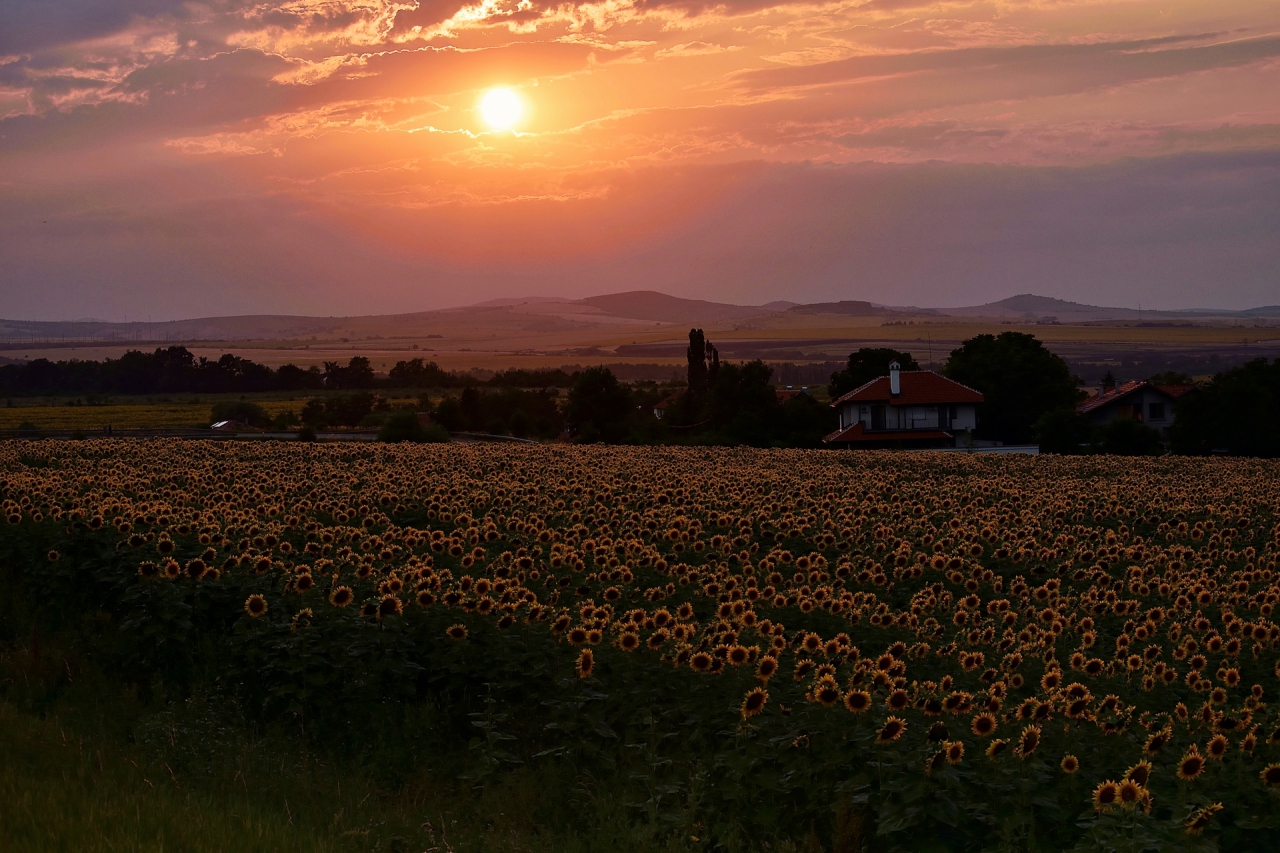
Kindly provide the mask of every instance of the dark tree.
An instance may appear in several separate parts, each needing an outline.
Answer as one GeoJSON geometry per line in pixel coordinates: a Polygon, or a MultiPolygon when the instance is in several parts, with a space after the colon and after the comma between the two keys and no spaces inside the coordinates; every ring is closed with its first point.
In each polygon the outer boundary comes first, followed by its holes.
{"type": "Polygon", "coordinates": [[[707,360],[707,344],[703,331],[699,329],[691,329],[689,333],[689,344],[687,350],[687,374],[688,390],[690,394],[697,395],[706,389],[709,382],[707,360]]]}
{"type": "Polygon", "coordinates": [[[421,357],[406,361],[400,361],[389,371],[388,382],[393,387],[440,388],[456,387],[459,378],[441,368],[434,362],[425,362],[421,357]]]}
{"type": "Polygon", "coordinates": [[[1065,455],[1074,455],[1086,452],[1092,436],[1092,429],[1086,417],[1077,413],[1073,407],[1064,407],[1047,413],[1041,416],[1034,425],[1035,437],[1041,452],[1065,455]]]}
{"type": "Polygon", "coordinates": [[[365,389],[374,387],[375,381],[374,373],[368,358],[359,356],[351,358],[345,367],[340,366],[338,362],[324,362],[324,378],[326,387],[338,389],[365,389]]]}
{"type": "Polygon", "coordinates": [[[902,352],[889,348],[867,348],[863,347],[849,355],[847,365],[844,370],[832,374],[828,389],[830,397],[834,400],[876,378],[888,375],[890,362],[898,361],[901,370],[919,370],[920,366],[910,353],[902,352]]]}
{"type": "Polygon", "coordinates": [[[978,436],[1014,444],[1028,442],[1034,438],[1034,424],[1044,415],[1055,410],[1073,407],[1082,397],[1065,361],[1045,348],[1033,335],[1016,332],[1004,332],[997,336],[986,334],[969,339],[951,353],[943,373],[952,379],[982,392],[986,401],[979,408],[978,436]]]}
{"type": "Polygon", "coordinates": [[[584,440],[600,439],[609,442],[622,441],[628,433],[632,414],[632,397],[629,389],[620,383],[608,368],[601,366],[588,369],[581,372],[569,394],[566,414],[569,425],[577,430],[580,438],[584,440]]]}
{"type": "Polygon", "coordinates": [[[480,394],[476,387],[468,387],[463,390],[459,401],[464,428],[474,431],[481,431],[485,429],[484,416],[480,394]]]}
{"type": "Polygon", "coordinates": [[[1149,381],[1156,385],[1171,386],[1188,386],[1194,384],[1192,377],[1186,373],[1175,371],[1167,371],[1150,376],[1149,381]]]}
{"type": "Polygon", "coordinates": [[[1175,420],[1171,433],[1171,447],[1177,454],[1203,454],[1218,451],[1235,455],[1269,457],[1280,457],[1280,358],[1269,364],[1263,357],[1218,375],[1206,386],[1189,390],[1175,404],[1175,420]]]}
{"type": "Polygon", "coordinates": [[[1133,418],[1116,418],[1098,430],[1097,450],[1106,454],[1130,456],[1150,456],[1161,455],[1164,451],[1158,432],[1133,418]]]}

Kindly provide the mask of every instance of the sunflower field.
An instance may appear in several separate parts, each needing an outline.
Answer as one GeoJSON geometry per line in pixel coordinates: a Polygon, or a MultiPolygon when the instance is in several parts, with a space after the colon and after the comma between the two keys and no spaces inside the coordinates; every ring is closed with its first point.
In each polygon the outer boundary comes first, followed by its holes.
{"type": "Polygon", "coordinates": [[[680,448],[312,445],[107,440],[0,444],[0,555],[7,584],[20,584],[45,613],[93,623],[119,676],[140,687],[232,690],[251,713],[337,729],[370,708],[430,701],[448,710],[452,735],[470,745],[475,786],[514,768],[561,761],[590,774],[624,776],[634,818],[711,849],[760,849],[796,837],[828,850],[1274,850],[1280,819],[1280,638],[1273,612],[1280,600],[1280,464],[1252,460],[1016,457],[680,448]]]}

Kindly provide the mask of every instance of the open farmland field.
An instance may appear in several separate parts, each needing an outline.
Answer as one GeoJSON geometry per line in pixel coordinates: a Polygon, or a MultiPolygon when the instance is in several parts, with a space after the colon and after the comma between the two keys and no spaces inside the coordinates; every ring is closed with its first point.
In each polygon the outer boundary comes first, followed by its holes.
{"type": "MultiPolygon", "coordinates": [[[[287,411],[298,413],[309,398],[300,393],[287,399],[279,393],[237,395],[210,395],[199,398],[182,397],[161,401],[144,398],[117,397],[108,405],[72,405],[66,400],[53,403],[45,398],[17,399],[12,407],[0,408],[0,431],[17,429],[26,422],[44,430],[82,430],[87,433],[98,432],[108,424],[117,429],[136,428],[153,429],[176,428],[206,428],[210,426],[211,409],[217,401],[244,399],[259,405],[272,417],[287,411]]],[[[388,405],[401,405],[416,401],[415,397],[403,397],[395,392],[387,396],[388,405]]]]}
{"type": "MultiPolygon", "coordinates": [[[[319,753],[350,754],[359,738],[434,737],[433,746],[397,751],[402,785],[444,765],[463,799],[555,772],[572,776],[572,802],[607,801],[657,849],[994,850],[1273,850],[1280,809],[1280,627],[1271,617],[1280,596],[1280,464],[1246,460],[988,457],[929,454],[577,447],[255,445],[105,440],[0,444],[3,582],[45,623],[94,638],[82,655],[137,694],[213,698],[264,724],[288,728],[319,753]],[[415,725],[414,708],[430,710],[431,726],[415,725]]],[[[550,811],[502,849],[531,849],[568,827],[591,838],[597,808],[550,811]]],[[[436,838],[405,824],[400,849],[426,849],[436,838]]],[[[28,626],[2,638],[13,649],[33,634],[28,626]]],[[[461,849],[497,849],[482,838],[461,849]]]]}
{"type": "MultiPolygon", "coordinates": [[[[290,362],[304,367],[367,356],[376,371],[385,372],[400,360],[422,356],[448,370],[556,369],[569,365],[591,366],[641,363],[652,366],[652,379],[666,379],[664,368],[683,368],[689,326],[701,326],[726,358],[760,358],[770,361],[840,361],[858,347],[891,347],[908,351],[922,363],[943,363],[949,351],[971,336],[1014,330],[1032,333],[1073,364],[1164,359],[1182,369],[1217,354],[1224,366],[1257,357],[1280,355],[1280,327],[1273,321],[1098,322],[1039,325],[1033,320],[992,317],[882,316],[770,313],[754,317],[653,323],[592,315],[558,314],[564,307],[551,304],[460,310],[430,314],[424,327],[402,328],[386,319],[341,329],[341,336],[182,342],[197,356],[215,359],[227,351],[274,368],[290,362]]],[[[11,357],[96,360],[118,357],[128,349],[152,350],[178,341],[137,341],[129,343],[43,346],[38,343],[5,345],[11,357]]]]}

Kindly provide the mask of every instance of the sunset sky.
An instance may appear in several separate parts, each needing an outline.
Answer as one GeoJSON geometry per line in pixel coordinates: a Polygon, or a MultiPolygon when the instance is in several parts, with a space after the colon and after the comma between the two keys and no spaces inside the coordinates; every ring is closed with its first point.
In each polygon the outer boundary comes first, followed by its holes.
{"type": "Polygon", "coordinates": [[[639,288],[738,303],[867,299],[887,304],[964,305],[1030,292],[1105,305],[1238,308],[1280,303],[1280,1],[1100,0],[1093,2],[823,2],[607,0],[601,2],[341,0],[175,2],[171,0],[5,0],[0,10],[0,317],[36,319],[161,319],[241,313],[349,314],[420,310],[520,295],[581,296],[639,288]],[[512,130],[493,130],[479,105],[494,88],[510,90],[523,110],[512,130]]]}

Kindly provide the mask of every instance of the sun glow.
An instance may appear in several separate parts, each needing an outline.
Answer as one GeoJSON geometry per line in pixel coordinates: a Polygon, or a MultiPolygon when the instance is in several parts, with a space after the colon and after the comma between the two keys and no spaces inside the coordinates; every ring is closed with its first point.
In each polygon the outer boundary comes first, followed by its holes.
{"type": "Polygon", "coordinates": [[[520,99],[512,90],[504,88],[496,88],[487,92],[480,103],[480,110],[485,121],[495,130],[504,130],[513,126],[519,119],[523,111],[523,105],[520,99]]]}

